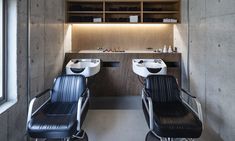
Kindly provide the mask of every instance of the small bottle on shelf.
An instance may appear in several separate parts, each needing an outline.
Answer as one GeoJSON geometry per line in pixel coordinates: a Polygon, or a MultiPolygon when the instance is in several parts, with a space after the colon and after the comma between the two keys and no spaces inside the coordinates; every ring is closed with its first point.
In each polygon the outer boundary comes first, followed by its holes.
{"type": "Polygon", "coordinates": [[[174,47],[174,51],[176,54],[178,50],[177,47],[174,47]]]}
{"type": "Polygon", "coordinates": [[[167,49],[166,45],[164,45],[163,52],[163,53],[167,53],[167,49]]]}
{"type": "Polygon", "coordinates": [[[173,52],[172,49],[171,44],[168,49],[168,53],[172,53],[173,52]]]}

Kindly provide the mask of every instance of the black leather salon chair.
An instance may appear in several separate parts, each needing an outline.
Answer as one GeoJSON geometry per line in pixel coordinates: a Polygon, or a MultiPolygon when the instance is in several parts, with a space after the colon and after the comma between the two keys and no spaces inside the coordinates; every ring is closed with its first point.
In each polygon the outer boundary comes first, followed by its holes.
{"type": "Polygon", "coordinates": [[[28,135],[33,138],[40,139],[38,138],[55,139],[74,140],[75,137],[77,141],[78,140],[89,140],[86,134],[81,128],[83,122],[88,111],[89,97],[89,90],[86,84],[86,77],[79,75],[63,75],[58,77],[54,82],[53,88],[45,91],[32,99],[29,106],[27,124],[26,126],[28,135]],[[35,100],[48,93],[50,94],[50,98],[33,113],[32,112],[35,100]]]}
{"type": "Polygon", "coordinates": [[[146,78],[145,83],[145,87],[142,91],[142,104],[145,117],[150,130],[146,137],[146,141],[153,141],[164,140],[169,141],[178,138],[190,140],[193,140],[193,138],[199,138],[202,132],[203,123],[202,118],[201,106],[194,96],[191,95],[184,90],[180,90],[176,80],[173,76],[167,75],[151,75],[146,78]]]}

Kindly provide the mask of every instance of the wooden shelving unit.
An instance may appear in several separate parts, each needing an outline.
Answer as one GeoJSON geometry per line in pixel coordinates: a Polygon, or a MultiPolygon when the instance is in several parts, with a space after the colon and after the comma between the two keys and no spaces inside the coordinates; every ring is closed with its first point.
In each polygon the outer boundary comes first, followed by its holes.
{"type": "Polygon", "coordinates": [[[140,12],[138,11],[105,11],[106,14],[140,14],[140,12]]]}
{"type": "Polygon", "coordinates": [[[180,12],[178,11],[145,11],[142,13],[149,14],[177,14],[180,12]]]}
{"type": "Polygon", "coordinates": [[[123,0],[92,0],[88,1],[80,0],[67,0],[67,11],[66,9],[67,21],[69,23],[158,23],[175,24],[181,22],[181,13],[180,6],[181,0],[136,0],[138,1],[132,0],[125,1],[123,0]],[[137,19],[130,18],[131,16],[138,17],[137,19]]]}
{"type": "Polygon", "coordinates": [[[67,11],[67,14],[101,14],[104,12],[102,11],[67,11]]]}

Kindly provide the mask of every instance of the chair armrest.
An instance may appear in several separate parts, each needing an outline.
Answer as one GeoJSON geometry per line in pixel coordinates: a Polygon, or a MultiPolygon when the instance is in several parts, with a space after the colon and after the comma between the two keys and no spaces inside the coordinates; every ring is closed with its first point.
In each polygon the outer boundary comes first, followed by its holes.
{"type": "Polygon", "coordinates": [[[78,123],[77,127],[77,131],[80,131],[81,126],[80,128],[81,122],[81,116],[83,112],[85,107],[88,102],[90,95],[89,89],[87,88],[80,97],[78,101],[77,107],[78,105],[77,110],[77,119],[78,123]]]}
{"type": "Polygon", "coordinates": [[[153,130],[153,105],[151,97],[149,97],[149,95],[145,90],[143,87],[142,92],[142,99],[144,103],[144,105],[146,108],[148,112],[149,116],[149,125],[150,123],[149,127],[150,125],[150,130],[153,130]]]}
{"type": "Polygon", "coordinates": [[[89,90],[87,87],[85,90],[81,95],[81,97],[82,97],[86,96],[89,90]]]}
{"type": "Polygon", "coordinates": [[[182,88],[181,87],[181,91],[188,95],[189,96],[193,98],[196,98],[196,96],[191,95],[191,94],[182,88]]]}
{"type": "Polygon", "coordinates": [[[147,97],[150,97],[150,95],[148,91],[147,92],[145,88],[142,89],[143,94],[147,97]]]}
{"type": "Polygon", "coordinates": [[[46,94],[48,94],[46,93],[52,90],[50,89],[48,89],[44,91],[35,96],[35,98],[38,98],[46,94]]]}
{"type": "MultiPolygon", "coordinates": [[[[36,96],[30,101],[28,110],[27,121],[26,128],[27,130],[27,125],[30,120],[31,120],[33,107],[34,105],[34,103],[37,99],[46,94],[50,91],[52,90],[50,89],[48,89],[40,93],[36,96]]],[[[47,101],[48,103],[48,99],[46,102],[39,107],[36,111],[42,107],[47,101]]]]}
{"type": "Polygon", "coordinates": [[[183,89],[181,89],[182,93],[181,94],[181,98],[185,105],[191,109],[198,117],[203,124],[203,122],[202,110],[200,102],[197,100],[195,96],[193,96],[188,92],[183,89]]]}

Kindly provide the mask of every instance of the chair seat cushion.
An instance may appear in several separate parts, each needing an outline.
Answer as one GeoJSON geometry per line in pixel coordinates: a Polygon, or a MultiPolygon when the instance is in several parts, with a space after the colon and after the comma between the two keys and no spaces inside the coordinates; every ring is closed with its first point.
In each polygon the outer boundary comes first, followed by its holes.
{"type": "Polygon", "coordinates": [[[168,103],[155,103],[153,104],[154,116],[154,130],[156,134],[162,137],[183,138],[199,138],[202,132],[202,124],[196,114],[192,112],[190,108],[189,108],[181,102],[172,102],[168,103]]]}
{"type": "Polygon", "coordinates": [[[29,120],[28,127],[28,132],[31,137],[36,138],[62,138],[69,137],[76,133],[77,121],[76,117],[77,115],[77,103],[75,102],[71,103],[67,102],[58,102],[50,103],[50,102],[46,104],[35,113],[30,121],[29,120]]]}

